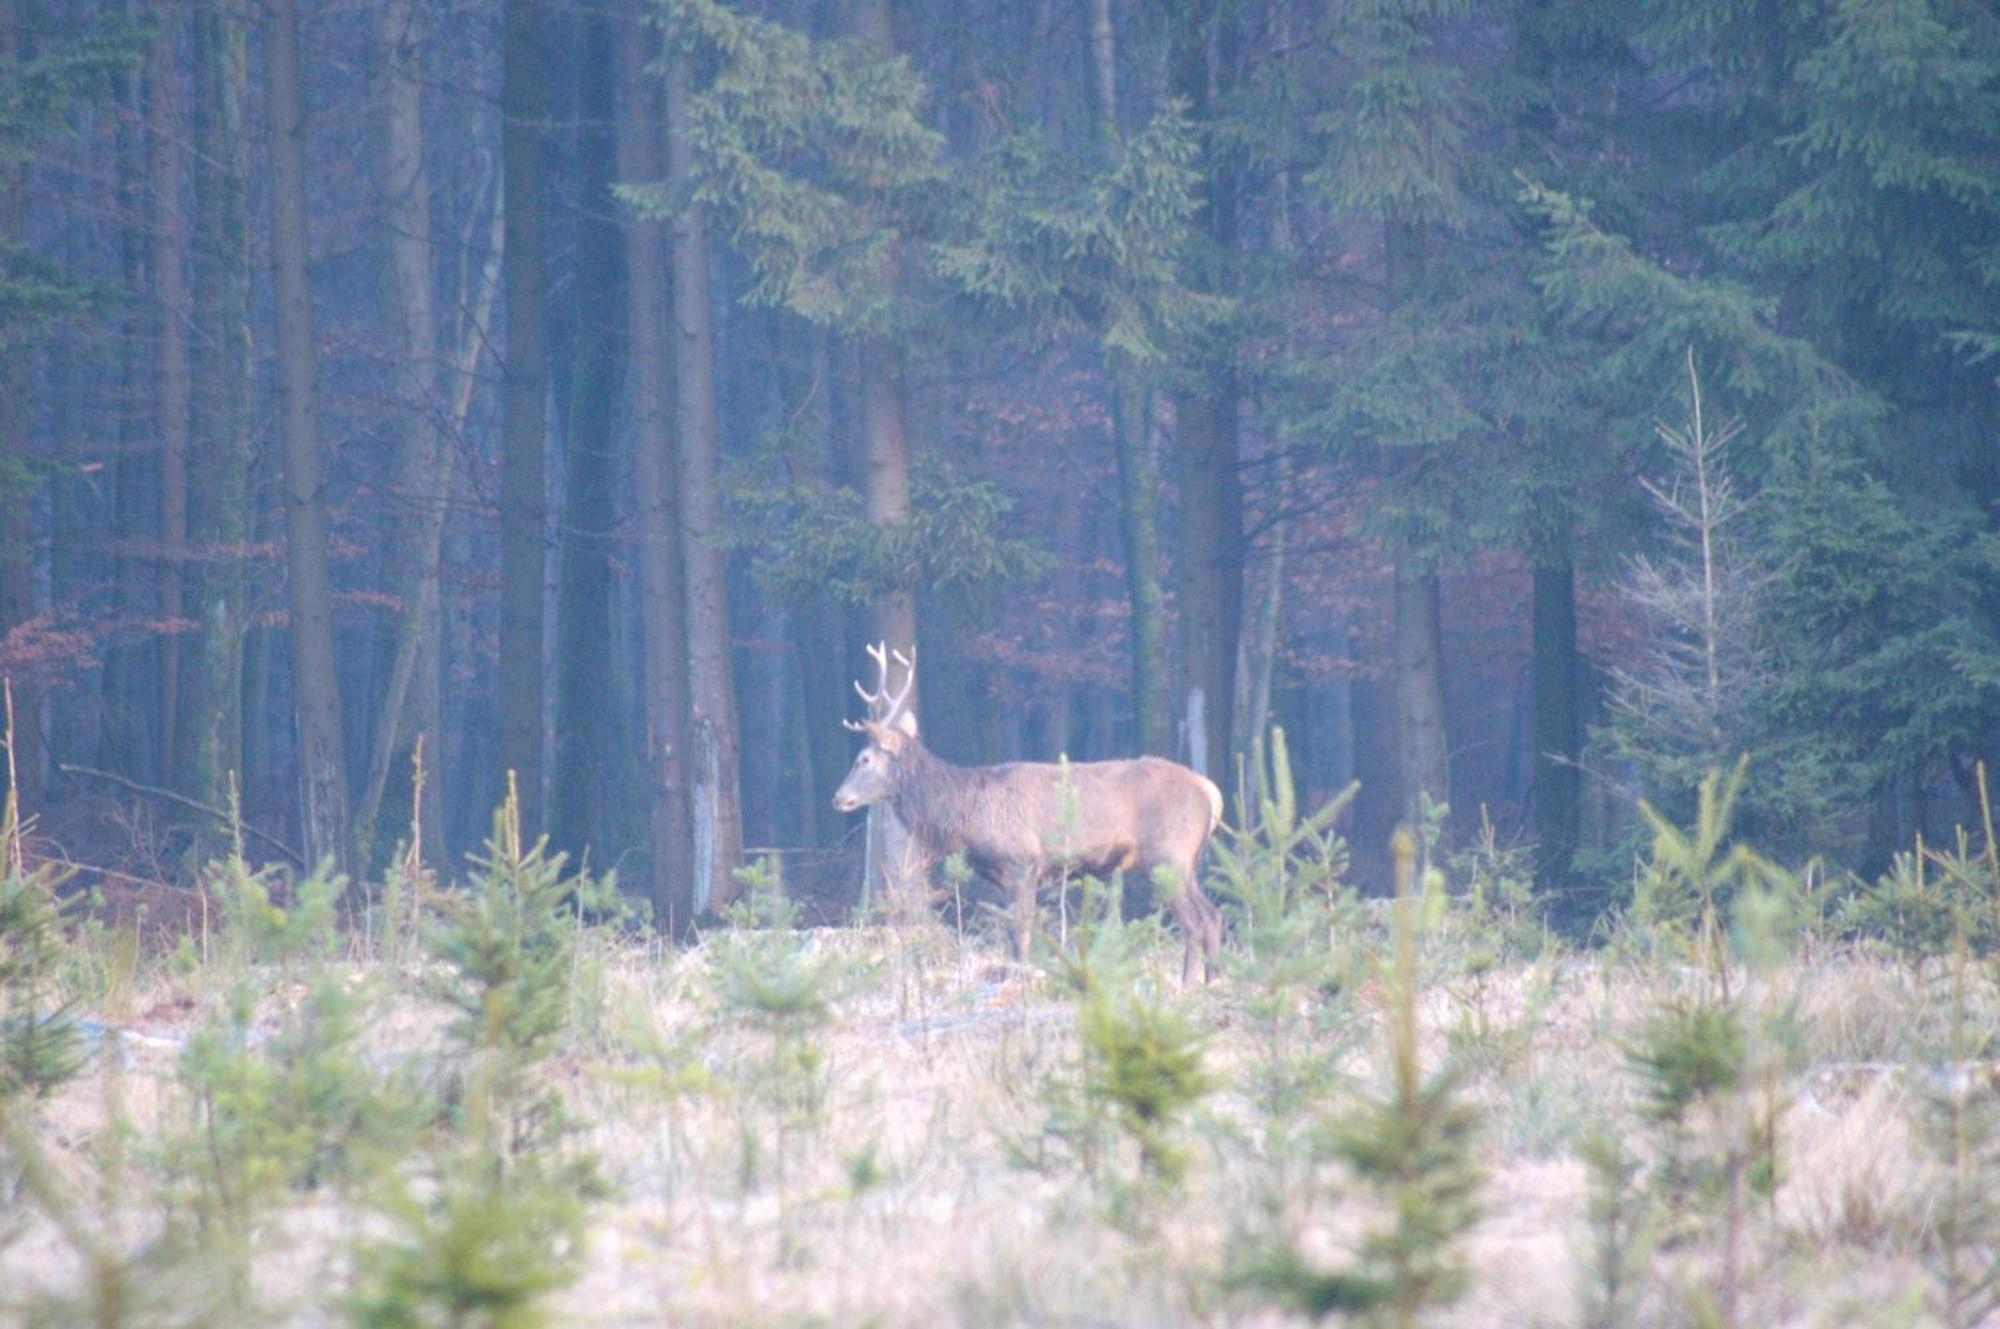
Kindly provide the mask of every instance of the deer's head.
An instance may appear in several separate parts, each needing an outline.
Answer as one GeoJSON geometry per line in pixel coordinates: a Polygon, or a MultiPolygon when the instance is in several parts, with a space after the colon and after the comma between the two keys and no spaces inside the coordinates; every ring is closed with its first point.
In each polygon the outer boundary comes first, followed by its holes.
{"type": "Polygon", "coordinates": [[[867,648],[878,669],[878,686],[872,693],[856,681],[855,689],[869,707],[870,717],[860,722],[842,721],[847,729],[866,735],[867,741],[832,799],[835,809],[848,813],[891,797],[898,787],[900,770],[909,752],[917,746],[917,722],[907,705],[914,683],[914,645],[909,656],[888,650],[884,642],[867,648]],[[891,658],[906,670],[902,688],[892,695],[888,686],[891,658]]]}

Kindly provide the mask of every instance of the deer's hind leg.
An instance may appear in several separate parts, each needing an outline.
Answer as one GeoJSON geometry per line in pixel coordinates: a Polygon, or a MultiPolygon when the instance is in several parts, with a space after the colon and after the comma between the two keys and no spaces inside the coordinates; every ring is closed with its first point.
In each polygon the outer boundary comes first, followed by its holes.
{"type": "Polygon", "coordinates": [[[1167,902],[1167,908],[1182,932],[1184,939],[1183,986],[1192,986],[1198,975],[1204,980],[1213,976],[1222,938],[1222,921],[1219,911],[1202,889],[1197,876],[1191,869],[1176,865],[1173,871],[1181,886],[1167,902]]]}

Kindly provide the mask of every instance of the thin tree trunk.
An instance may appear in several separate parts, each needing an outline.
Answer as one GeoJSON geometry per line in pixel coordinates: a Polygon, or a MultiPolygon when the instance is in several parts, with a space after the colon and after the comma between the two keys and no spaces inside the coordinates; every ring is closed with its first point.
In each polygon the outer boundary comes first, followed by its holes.
{"type": "Polygon", "coordinates": [[[182,707],[190,719],[181,763],[196,801],[212,806],[226,805],[230,777],[243,772],[244,723],[245,563],[249,542],[250,386],[254,379],[254,357],[249,312],[248,152],[244,134],[244,101],[248,94],[247,28],[237,0],[211,0],[196,14],[198,273],[199,381],[196,529],[202,549],[197,654],[182,707]]]}
{"type": "MultiPolygon", "coordinates": [[[[1226,773],[1231,739],[1236,665],[1244,586],[1239,392],[1230,344],[1206,347],[1194,367],[1194,385],[1175,393],[1176,472],[1180,490],[1178,614],[1180,620],[1182,709],[1189,763],[1204,774],[1226,773]]],[[[1219,93],[1233,74],[1235,43],[1231,7],[1210,1],[1186,8],[1175,22],[1170,81],[1174,94],[1187,102],[1197,123],[1212,121],[1219,93]]],[[[1225,144],[1209,143],[1207,189],[1200,219],[1221,266],[1202,284],[1224,295],[1233,288],[1237,225],[1237,185],[1233,156],[1225,144]]]]}
{"type": "MultiPolygon", "coordinates": [[[[0,507],[0,639],[34,614],[34,587],[31,541],[30,505],[18,489],[0,507]]],[[[0,465],[14,486],[28,473],[29,455],[27,402],[28,360],[24,347],[12,341],[0,343],[0,465]]],[[[15,793],[19,813],[24,819],[41,811],[41,757],[34,688],[15,683],[13,749],[0,764],[0,793],[15,793]],[[8,789],[10,765],[17,783],[8,789]]],[[[0,245],[19,246],[25,242],[24,207],[26,172],[20,160],[0,157],[0,245]]],[[[20,57],[13,0],[0,0],[0,72],[11,72],[20,57]]]]}
{"type": "MultiPolygon", "coordinates": [[[[1243,612],[1243,627],[1237,641],[1236,702],[1232,716],[1233,727],[1232,757],[1245,753],[1268,729],[1271,690],[1281,618],[1281,603],[1286,558],[1287,524],[1281,520],[1273,526],[1263,557],[1255,566],[1243,612]]],[[[1274,473],[1274,488],[1281,496],[1290,470],[1280,461],[1274,473]]],[[[1217,780],[1228,788],[1235,776],[1234,762],[1217,780]]]]}
{"type": "MultiPolygon", "coordinates": [[[[911,516],[910,454],[907,427],[907,398],[901,347],[877,337],[861,343],[858,357],[863,379],[864,505],[869,522],[878,527],[906,526],[911,516]]],[[[876,804],[867,811],[867,869],[870,888],[880,876],[890,899],[904,906],[919,894],[918,883],[908,880],[913,861],[908,831],[887,804],[876,804]]],[[[918,632],[916,599],[910,588],[898,588],[878,594],[869,605],[869,637],[905,654],[914,650],[918,632]]],[[[895,44],[890,0],[855,0],[853,15],[854,36],[891,55],[895,44]]],[[[883,256],[882,282],[892,290],[900,280],[900,249],[893,242],[883,256]]],[[[913,687],[906,707],[913,717],[921,715],[919,692],[913,687]]]]}
{"type": "MultiPolygon", "coordinates": [[[[395,499],[405,507],[396,523],[391,566],[398,576],[402,609],[362,798],[355,817],[356,848],[365,861],[378,855],[379,817],[391,777],[409,770],[419,742],[434,770],[443,752],[438,689],[421,681],[440,667],[439,565],[451,463],[443,435],[431,238],[430,177],[424,144],[422,52],[427,34],[414,0],[385,0],[376,28],[383,58],[382,102],[385,112],[383,161],[384,215],[392,301],[402,337],[394,386],[402,408],[396,465],[395,499]]],[[[432,843],[417,847],[436,861],[442,817],[424,819],[432,843]]]]}
{"type": "MultiPolygon", "coordinates": [[[[111,514],[116,550],[113,566],[118,616],[128,627],[105,648],[102,681],[103,717],[97,766],[156,784],[145,719],[152,711],[154,688],[149,682],[150,644],[139,640],[129,625],[149,615],[147,564],[132,552],[153,530],[154,512],[143,500],[146,489],[147,424],[144,403],[149,392],[152,364],[145,352],[144,312],[126,305],[119,315],[119,410],[111,514]]],[[[120,76],[117,156],[122,288],[133,291],[147,289],[146,244],[139,221],[145,187],[144,72],[135,70],[120,76]]],[[[128,0],[121,17],[129,21],[137,14],[137,0],[128,0]]],[[[19,198],[18,188],[0,179],[9,197],[19,198]]]]}
{"type": "MultiPolygon", "coordinates": [[[[842,609],[826,597],[812,597],[800,604],[790,620],[799,668],[810,775],[807,796],[813,815],[814,844],[831,844],[843,831],[846,819],[831,807],[830,799],[850,760],[850,737],[840,724],[851,698],[846,674],[848,663],[842,609]]],[[[832,408],[837,356],[829,332],[817,328],[812,331],[810,404],[812,423],[808,437],[816,441],[816,451],[800,463],[810,482],[823,490],[829,486],[834,459],[840,455],[840,414],[832,408]]]]}
{"type": "MultiPolygon", "coordinates": [[[[906,526],[911,516],[910,454],[906,423],[906,398],[900,350],[883,341],[875,340],[863,344],[859,356],[864,377],[864,508],[869,522],[878,527],[906,526]]],[[[869,617],[871,637],[905,653],[917,642],[916,596],[907,588],[900,588],[877,595],[870,604],[869,617]]],[[[908,704],[911,714],[920,714],[914,691],[908,704]]]]}
{"type": "Polygon", "coordinates": [[[501,597],[498,681],[498,753],[501,767],[516,777],[523,833],[534,838],[542,827],[544,604],[546,569],[546,503],[544,489],[547,377],[545,335],[546,284],[542,229],[543,24],[540,0],[506,0],[502,90],[505,215],[506,360],[500,493],[501,597]]]}
{"type": "Polygon", "coordinates": [[[619,811],[621,752],[613,724],[622,711],[612,665],[613,411],[620,388],[618,352],[623,305],[619,297],[620,238],[610,191],[615,107],[610,16],[599,10],[578,14],[582,52],[577,83],[574,183],[583,208],[576,232],[575,302],[577,311],[565,446],[566,477],[558,569],[556,692],[549,823],[554,843],[578,856],[595,843],[606,848],[619,811]]]}
{"type": "MultiPolygon", "coordinates": [[[[1393,626],[1396,671],[1395,678],[1400,764],[1401,818],[1412,828],[1420,822],[1424,797],[1441,803],[1448,801],[1448,763],[1444,708],[1439,583],[1434,563],[1418,551],[1402,547],[1393,551],[1394,571],[1393,626]]],[[[1422,227],[1394,220],[1385,226],[1385,277],[1389,300],[1395,305],[1407,300],[1422,275],[1425,263],[1422,227]]]]}
{"type": "Polygon", "coordinates": [[[268,0],[265,51],[271,167],[272,252],[275,267],[281,448],[283,459],[292,660],[304,853],[311,862],[331,857],[339,865],[347,859],[347,792],[338,683],[335,668],[326,498],[316,426],[311,295],[309,286],[297,14],[294,0],[268,0]]]}
{"type": "Polygon", "coordinates": [[[1576,618],[1573,568],[1566,558],[1533,568],[1533,673],[1534,719],[1533,807],[1537,846],[1537,878],[1543,890],[1564,885],[1579,838],[1579,773],[1576,765],[1578,734],[1576,683],[1576,618]]]}
{"type": "Polygon", "coordinates": [[[1424,797],[1440,803],[1448,801],[1447,765],[1442,678],[1439,578],[1433,568],[1406,556],[1398,556],[1394,576],[1393,628],[1395,644],[1397,715],[1403,767],[1402,818],[1411,827],[1420,823],[1424,797]]]}
{"type": "MultiPolygon", "coordinates": [[[[733,874],[742,856],[737,723],[732,672],[730,617],[724,558],[716,543],[719,520],[719,448],[714,353],[705,208],[690,205],[676,216],[672,229],[673,351],[675,364],[679,494],[686,597],[690,691],[691,811],[695,866],[694,904],[697,911],[724,907],[740,893],[733,874]]],[[[693,80],[686,55],[677,53],[669,58],[667,96],[668,182],[677,190],[687,187],[695,163],[687,120],[693,80]]]]}
{"type": "Polygon", "coordinates": [[[1173,747],[1169,694],[1168,646],[1158,527],[1159,470],[1149,439],[1150,396],[1129,370],[1113,369],[1113,424],[1119,481],[1121,529],[1130,613],[1130,638],[1135,746],[1140,753],[1171,755],[1173,747]]]}
{"type": "Polygon", "coordinates": [[[1116,65],[1116,38],[1110,0],[1089,0],[1089,18],[1091,53],[1093,110],[1097,138],[1107,152],[1113,152],[1118,139],[1116,65]]]}
{"type": "MultiPolygon", "coordinates": [[[[1121,531],[1128,589],[1134,742],[1141,753],[1172,753],[1167,644],[1158,532],[1159,472],[1150,444],[1149,394],[1128,365],[1109,362],[1111,420],[1119,481],[1121,531]]],[[[1099,151],[1107,163],[1115,163],[1123,150],[1117,112],[1116,40],[1109,0],[1090,0],[1090,35],[1093,70],[1093,108],[1099,151]]]]}
{"type": "MultiPolygon", "coordinates": [[[[1252,584],[1245,594],[1237,646],[1236,704],[1232,714],[1231,765],[1223,784],[1233,788],[1243,759],[1264,736],[1269,726],[1270,699],[1280,627],[1289,522],[1282,514],[1292,475],[1284,440],[1273,438],[1266,444],[1273,464],[1268,484],[1272,505],[1281,509],[1271,526],[1265,556],[1247,579],[1252,584]]],[[[1281,165],[1272,178],[1271,249],[1286,275],[1296,261],[1298,246],[1292,215],[1291,169],[1281,165]]],[[[1290,87],[1293,49],[1290,0],[1270,0],[1267,15],[1273,43],[1284,66],[1279,85],[1290,87]]],[[[1281,103],[1279,133],[1282,160],[1289,160],[1293,137],[1293,120],[1289,98],[1281,103]]],[[[1282,352],[1286,363],[1296,358],[1294,321],[1286,318],[1282,352]]],[[[1241,538],[1240,482],[1238,489],[1238,533],[1241,538]]]]}
{"type": "MultiPolygon", "coordinates": [[[[655,923],[669,935],[680,935],[694,915],[685,763],[688,699],[683,572],[677,509],[673,374],[668,319],[670,304],[662,225],[626,208],[623,218],[637,523],[637,556],[644,669],[644,760],[655,923]]],[[[655,30],[636,20],[645,2],[636,0],[619,41],[618,177],[629,182],[653,182],[665,175],[658,135],[663,115],[657,82],[644,73],[659,44],[655,30]]]]}
{"type": "Polygon", "coordinates": [[[157,309],[155,434],[158,450],[158,575],[159,615],[168,627],[160,639],[158,715],[163,784],[180,790],[187,782],[173,762],[179,725],[182,595],[183,570],[187,552],[187,470],[191,394],[188,337],[190,303],[186,274],[188,239],[183,197],[175,94],[181,9],[163,1],[154,5],[153,21],[158,25],[148,55],[148,111],[152,216],[152,272],[157,309]]]}

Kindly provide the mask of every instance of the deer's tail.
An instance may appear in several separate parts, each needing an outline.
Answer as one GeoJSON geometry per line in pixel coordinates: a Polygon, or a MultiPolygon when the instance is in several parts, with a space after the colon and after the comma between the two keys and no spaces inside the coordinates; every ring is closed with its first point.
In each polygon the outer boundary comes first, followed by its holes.
{"type": "Polygon", "coordinates": [[[1202,776],[1201,782],[1210,804],[1210,820],[1208,831],[1211,835],[1220,824],[1224,810],[1224,799],[1221,791],[1214,781],[1202,776]]]}

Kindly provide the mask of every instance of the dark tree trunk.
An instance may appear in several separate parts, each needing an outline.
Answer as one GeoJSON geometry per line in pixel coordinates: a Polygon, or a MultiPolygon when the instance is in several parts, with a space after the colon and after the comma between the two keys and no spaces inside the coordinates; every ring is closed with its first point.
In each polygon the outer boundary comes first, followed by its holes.
{"type": "MultiPolygon", "coordinates": [[[[34,615],[34,590],[31,544],[30,506],[17,492],[11,501],[0,505],[0,641],[14,628],[34,615]]],[[[27,402],[28,361],[25,349],[13,341],[0,341],[0,467],[7,470],[11,486],[28,473],[29,454],[27,402]]],[[[18,813],[25,818],[39,813],[41,802],[41,753],[39,728],[34,724],[36,690],[18,682],[14,687],[14,747],[0,767],[0,787],[16,796],[18,813]],[[10,764],[17,783],[7,789],[10,764]]],[[[26,170],[18,160],[0,157],[0,245],[11,247],[25,243],[24,192],[26,170]]],[[[17,19],[12,0],[0,0],[0,71],[11,71],[19,58],[17,19]]]]}
{"type": "MultiPolygon", "coordinates": [[[[863,380],[864,502],[867,519],[878,527],[904,526],[911,517],[910,451],[907,429],[907,399],[902,348],[883,338],[865,340],[858,351],[863,380]]],[[[868,811],[868,871],[886,873],[888,886],[898,891],[914,887],[907,877],[914,861],[906,829],[885,804],[868,811]]],[[[869,606],[868,637],[896,651],[912,652],[919,636],[916,596],[907,586],[878,594],[869,606]]],[[[855,37],[893,55],[895,44],[891,0],[854,0],[852,28],[855,37]]],[[[900,249],[893,243],[883,257],[883,282],[892,289],[900,280],[900,249]]],[[[913,689],[906,707],[912,716],[921,716],[920,698],[913,689]]]]}
{"type": "MultiPolygon", "coordinates": [[[[829,803],[850,759],[851,738],[840,723],[852,698],[846,675],[848,663],[842,609],[827,597],[811,597],[799,604],[789,619],[800,676],[802,717],[806,733],[808,783],[804,795],[812,815],[814,844],[831,844],[842,834],[846,820],[829,803]]],[[[834,459],[841,455],[841,414],[833,408],[833,392],[826,387],[812,393],[813,426],[808,436],[817,442],[816,452],[801,463],[811,482],[823,488],[830,483],[834,459]]],[[[816,328],[811,336],[810,383],[829,386],[836,382],[836,365],[843,357],[836,354],[829,334],[816,328]]]]}
{"type": "MultiPolygon", "coordinates": [[[[410,772],[418,743],[434,767],[442,754],[437,688],[422,686],[423,674],[437,671],[440,660],[438,572],[450,468],[442,434],[431,244],[430,176],[424,142],[422,54],[426,32],[414,0],[386,0],[377,18],[383,61],[384,150],[382,163],[390,298],[402,339],[393,383],[402,412],[397,448],[391,569],[397,578],[401,610],[362,802],[356,816],[356,846],[364,861],[378,856],[404,828],[378,826],[386,788],[410,772]]],[[[435,861],[441,846],[434,833],[441,819],[430,817],[430,843],[419,847],[435,861]]],[[[418,809],[405,807],[402,814],[415,818],[418,809]]]]}
{"type": "Polygon", "coordinates": [[[272,248],[276,282],[281,451],[283,456],[291,647],[301,801],[302,848],[310,861],[329,858],[344,866],[347,856],[347,791],[338,681],[335,669],[326,498],[316,425],[311,294],[309,284],[296,0],[269,0],[265,41],[271,168],[272,248]]]}
{"type": "MultiPolygon", "coordinates": [[[[1128,595],[1134,743],[1139,753],[1172,754],[1167,638],[1158,527],[1160,476],[1151,445],[1150,395],[1129,365],[1109,363],[1110,413],[1119,482],[1119,510],[1128,595]]],[[[1117,111],[1116,42],[1110,0],[1091,0],[1089,35],[1093,75],[1092,106],[1099,152],[1107,163],[1115,163],[1123,150],[1117,111]]]]}
{"type": "MultiPolygon", "coordinates": [[[[144,312],[125,305],[119,316],[119,404],[116,458],[112,468],[111,522],[117,550],[112,568],[121,633],[105,646],[101,693],[103,711],[97,765],[145,782],[156,782],[147,719],[153,707],[148,661],[150,649],[129,625],[149,615],[150,598],[146,564],[131,552],[152,533],[154,513],[146,502],[146,400],[151,377],[151,359],[145,354],[144,312]]],[[[120,77],[117,143],[120,261],[123,288],[133,292],[147,288],[146,245],[139,220],[145,188],[144,76],[136,69],[120,77]]],[[[10,185],[8,196],[20,197],[10,185]]]]}
{"type": "Polygon", "coordinates": [[[180,9],[163,3],[154,5],[157,26],[148,56],[148,110],[152,228],[152,273],[157,312],[155,437],[158,450],[158,613],[168,627],[160,639],[158,716],[163,783],[177,787],[187,784],[186,775],[173,762],[179,726],[182,651],[183,575],[187,550],[187,466],[191,400],[188,330],[191,308],[186,275],[188,240],[183,196],[175,93],[179,63],[180,9]]]}
{"type": "Polygon", "coordinates": [[[523,834],[533,838],[542,826],[544,607],[546,568],[546,503],[544,489],[547,378],[545,332],[546,296],[542,226],[543,23],[540,0],[506,0],[502,89],[505,225],[506,356],[500,493],[501,597],[497,692],[499,765],[517,781],[523,834]]]}
{"type": "MultiPolygon", "coordinates": [[[[1403,823],[1413,827],[1419,822],[1425,796],[1439,803],[1448,801],[1448,755],[1444,702],[1439,583],[1434,561],[1416,549],[1394,549],[1393,625],[1401,808],[1403,823]]],[[[1423,275],[1425,242],[1421,226],[1392,221],[1385,226],[1385,280],[1391,305],[1406,301],[1423,275]]]]}
{"type": "MultiPolygon", "coordinates": [[[[1193,386],[1175,393],[1176,471],[1180,493],[1178,611],[1181,630],[1181,719],[1191,766],[1204,774],[1227,774],[1233,731],[1237,639],[1241,624],[1244,572],[1238,385],[1229,344],[1206,346],[1193,367],[1193,386]]],[[[1197,124],[1214,120],[1217,100],[1234,76],[1235,44],[1232,6],[1206,1],[1185,8],[1174,24],[1170,77],[1173,93],[1187,103],[1197,124]]],[[[1231,150],[1211,141],[1207,153],[1207,191],[1199,223],[1209,238],[1215,270],[1198,276],[1203,287],[1225,294],[1234,288],[1234,254],[1237,244],[1237,175],[1231,150]]]]}
{"type": "MultiPolygon", "coordinates": [[[[679,212],[672,227],[673,340],[682,542],[685,578],[690,686],[690,784],[697,909],[719,909],[740,893],[733,874],[742,857],[737,720],[733,684],[730,618],[724,557],[716,542],[720,514],[718,434],[714,346],[705,209],[694,205],[679,212]]],[[[687,187],[695,167],[687,120],[693,79],[684,54],[669,59],[667,96],[668,180],[675,189],[687,187]]]]}
{"type": "Polygon", "coordinates": [[[1532,785],[1538,884],[1546,891],[1566,884],[1578,842],[1579,818],[1578,722],[1574,572],[1568,560],[1536,567],[1533,572],[1533,630],[1534,756],[1532,785]]]}
{"type": "MultiPolygon", "coordinates": [[[[906,526],[911,516],[910,452],[907,433],[905,390],[900,351],[879,339],[863,345],[860,358],[864,379],[865,512],[875,526],[906,526]]],[[[887,642],[892,649],[907,651],[916,643],[917,621],[915,595],[905,587],[880,594],[870,603],[870,634],[874,640],[887,642]]],[[[909,709],[917,715],[917,699],[913,693],[909,709]]]]}
{"type": "Polygon", "coordinates": [[[1398,559],[1394,587],[1394,623],[1398,725],[1403,766],[1402,817],[1406,825],[1415,826],[1420,822],[1424,798],[1441,803],[1448,801],[1447,759],[1442,678],[1439,578],[1434,570],[1415,561],[1398,559]]]}
{"type": "Polygon", "coordinates": [[[254,381],[254,355],[249,317],[248,154],[244,131],[244,103],[248,94],[247,29],[237,5],[215,0],[196,14],[198,244],[196,252],[199,404],[196,500],[190,515],[200,544],[199,634],[182,709],[188,720],[181,764],[196,798],[212,806],[224,805],[231,777],[243,773],[244,722],[245,562],[249,542],[250,386],[254,381]]]}
{"type": "Polygon", "coordinates": [[[553,842],[576,855],[594,845],[607,854],[620,819],[622,750],[616,719],[623,712],[613,668],[611,547],[614,532],[612,415],[620,388],[618,368],[624,306],[620,298],[620,240],[611,188],[615,112],[612,23],[608,13],[585,10],[579,16],[582,55],[578,68],[575,186],[582,202],[576,242],[576,328],[567,419],[565,499],[559,562],[556,710],[549,820],[553,842]]]}
{"type": "Polygon", "coordinates": [[[1159,471],[1149,436],[1150,395],[1129,371],[1114,370],[1113,426],[1119,481],[1121,525],[1130,617],[1130,638],[1134,744],[1138,753],[1172,755],[1173,747],[1169,702],[1168,652],[1158,528],[1159,471]]]}
{"type": "Polygon", "coordinates": [[[1205,390],[1176,394],[1176,459],[1181,501],[1178,611],[1182,635],[1184,692],[1181,710],[1190,764],[1202,774],[1226,773],[1234,728],[1235,671],[1243,608],[1244,562],[1236,389],[1232,369],[1214,365],[1205,390]]]}
{"type": "MultiPolygon", "coordinates": [[[[692,873],[685,766],[688,699],[683,570],[677,504],[673,377],[668,318],[671,309],[662,225],[623,210],[626,282],[640,611],[644,665],[643,744],[648,829],[652,866],[651,896],[657,927],[677,936],[693,918],[692,873]]],[[[635,20],[645,7],[641,0],[624,26],[619,44],[618,176],[622,180],[650,183],[665,175],[658,135],[664,114],[657,83],[644,72],[659,47],[656,31],[635,20]]]]}

